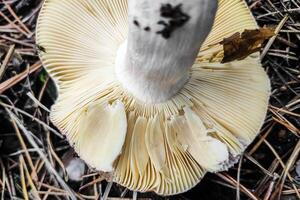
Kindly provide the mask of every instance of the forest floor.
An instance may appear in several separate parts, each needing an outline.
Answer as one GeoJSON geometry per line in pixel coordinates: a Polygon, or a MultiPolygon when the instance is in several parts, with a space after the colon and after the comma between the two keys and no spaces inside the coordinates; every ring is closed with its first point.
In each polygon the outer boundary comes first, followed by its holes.
{"type": "Polygon", "coordinates": [[[48,110],[56,99],[56,91],[53,83],[43,68],[37,54],[40,49],[35,44],[35,31],[37,17],[42,4],[42,0],[1,0],[0,5],[0,199],[38,199],[37,195],[40,199],[67,199],[68,191],[72,192],[78,199],[99,199],[107,196],[111,199],[123,199],[135,197],[146,199],[166,199],[239,200],[247,199],[258,200],[293,200],[300,199],[300,162],[299,158],[300,148],[300,17],[300,0],[247,0],[248,4],[260,26],[276,27],[277,35],[266,42],[262,49],[262,63],[272,81],[272,93],[267,117],[261,132],[255,141],[247,150],[238,164],[228,171],[215,174],[208,174],[199,185],[186,193],[171,197],[159,197],[152,193],[140,194],[131,192],[116,184],[112,184],[102,181],[104,175],[86,168],[82,181],[77,182],[63,178],[63,169],[73,152],[67,141],[50,122],[48,110]]]}

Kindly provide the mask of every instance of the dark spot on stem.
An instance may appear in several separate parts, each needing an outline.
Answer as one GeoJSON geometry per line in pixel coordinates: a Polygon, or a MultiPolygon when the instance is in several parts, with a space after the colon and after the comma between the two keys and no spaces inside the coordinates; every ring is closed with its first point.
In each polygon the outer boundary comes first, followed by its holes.
{"type": "Polygon", "coordinates": [[[161,20],[157,22],[160,25],[164,26],[164,28],[156,33],[159,34],[160,34],[166,39],[170,38],[173,32],[177,29],[183,26],[189,21],[190,17],[190,16],[183,12],[182,9],[182,4],[180,4],[176,6],[172,6],[172,5],[168,3],[169,4],[162,4],[160,11],[161,17],[169,19],[169,21],[161,20]]]}
{"type": "Polygon", "coordinates": [[[143,29],[148,32],[152,29],[148,26],[143,29]]]}
{"type": "Polygon", "coordinates": [[[133,21],[134,25],[137,25],[135,26],[140,27],[140,25],[138,21],[136,20],[133,21]]]}

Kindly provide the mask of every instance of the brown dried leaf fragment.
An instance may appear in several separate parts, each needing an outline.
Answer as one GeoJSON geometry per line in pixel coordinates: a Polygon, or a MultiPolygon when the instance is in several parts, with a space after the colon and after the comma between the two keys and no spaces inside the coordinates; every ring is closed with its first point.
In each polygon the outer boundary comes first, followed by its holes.
{"type": "Polygon", "coordinates": [[[220,44],[223,45],[224,53],[224,57],[221,63],[225,63],[230,62],[236,60],[242,60],[254,53],[260,51],[262,43],[266,40],[274,36],[275,34],[275,29],[273,28],[269,28],[263,27],[263,28],[252,30],[245,30],[242,34],[238,32],[229,37],[224,39],[220,44]]]}

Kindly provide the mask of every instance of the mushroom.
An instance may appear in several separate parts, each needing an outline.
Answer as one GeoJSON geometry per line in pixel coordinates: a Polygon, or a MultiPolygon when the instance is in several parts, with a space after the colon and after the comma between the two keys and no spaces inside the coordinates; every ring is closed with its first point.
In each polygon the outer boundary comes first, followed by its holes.
{"type": "Polygon", "coordinates": [[[153,191],[162,195],[170,195],[184,192],[195,186],[207,172],[215,172],[225,170],[235,164],[239,156],[254,139],[262,126],[266,114],[270,91],[269,79],[261,66],[258,53],[253,54],[243,60],[226,63],[221,63],[224,54],[222,46],[219,42],[237,32],[242,32],[246,29],[256,29],[257,25],[244,0],[128,0],[45,0],[38,22],[37,31],[37,44],[45,50],[39,54],[45,68],[53,79],[58,89],[58,98],[51,112],[51,120],[66,136],[76,151],[86,163],[97,170],[112,173],[114,181],[132,190],[144,192],[153,191]]]}

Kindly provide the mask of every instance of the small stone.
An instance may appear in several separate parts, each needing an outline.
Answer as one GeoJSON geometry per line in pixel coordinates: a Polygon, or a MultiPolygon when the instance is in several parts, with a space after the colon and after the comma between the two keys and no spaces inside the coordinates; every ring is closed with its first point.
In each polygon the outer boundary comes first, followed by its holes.
{"type": "MultiPolygon", "coordinates": [[[[63,155],[62,160],[63,163],[65,168],[65,174],[67,177],[69,181],[79,182],[82,181],[83,178],[82,178],[84,174],[86,169],[86,165],[84,161],[75,155],[75,154],[74,150],[69,150],[63,155]]],[[[62,170],[61,169],[60,173],[62,176],[64,174],[62,170]]]]}
{"type": "Polygon", "coordinates": [[[66,167],[66,170],[69,180],[78,182],[81,181],[82,181],[82,176],[84,175],[85,171],[85,163],[79,158],[73,158],[68,164],[66,167]]]}

